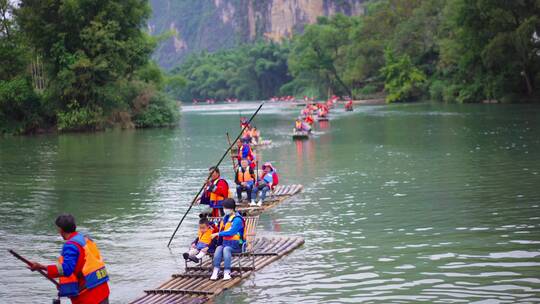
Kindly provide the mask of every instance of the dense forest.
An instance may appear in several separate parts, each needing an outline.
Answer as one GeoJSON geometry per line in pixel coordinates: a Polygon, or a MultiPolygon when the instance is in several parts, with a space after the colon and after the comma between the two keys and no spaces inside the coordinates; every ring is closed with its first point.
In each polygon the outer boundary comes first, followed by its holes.
{"type": "Polygon", "coordinates": [[[166,37],[150,36],[145,30],[151,10],[147,1],[133,0],[92,1],[88,0],[60,1],[21,0],[15,8],[13,1],[0,0],[0,133],[22,134],[55,130],[64,131],[96,130],[111,126],[120,126],[126,128],[174,125],[179,115],[176,99],[186,101],[209,98],[264,99],[279,95],[309,96],[324,98],[331,94],[361,98],[384,95],[388,102],[427,100],[464,103],[489,101],[506,102],[534,102],[540,100],[540,2],[536,0],[377,0],[365,1],[364,15],[351,17],[340,14],[329,17],[319,17],[317,23],[305,26],[304,31],[281,43],[260,41],[217,52],[193,54],[166,74],[151,59],[155,47],[166,37]]]}
{"type": "Polygon", "coordinates": [[[143,30],[151,11],[146,1],[132,0],[117,0],[103,1],[21,0],[15,8],[12,1],[0,0],[0,133],[20,134],[56,130],[65,131],[96,130],[111,125],[119,125],[126,128],[137,127],[162,126],[176,123],[180,112],[175,101],[162,92],[166,87],[173,87],[178,84],[178,79],[164,76],[159,67],[149,59],[159,38],[151,38],[143,30]]]}
{"type": "Polygon", "coordinates": [[[314,96],[324,98],[331,94],[360,98],[383,92],[388,102],[427,100],[464,103],[488,101],[509,102],[531,102],[540,100],[540,2],[535,0],[491,0],[378,0],[367,2],[364,15],[350,17],[339,14],[332,17],[320,17],[316,24],[308,25],[304,32],[281,44],[261,42],[218,52],[193,55],[171,72],[185,79],[185,87],[171,91],[179,99],[189,101],[193,99],[236,97],[242,99],[264,99],[276,95],[314,96]]]}

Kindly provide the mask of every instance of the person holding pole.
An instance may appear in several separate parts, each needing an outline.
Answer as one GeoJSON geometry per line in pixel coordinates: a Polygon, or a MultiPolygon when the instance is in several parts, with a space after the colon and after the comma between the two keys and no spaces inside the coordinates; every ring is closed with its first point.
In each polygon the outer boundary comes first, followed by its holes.
{"type": "Polygon", "coordinates": [[[212,209],[212,217],[220,217],[224,215],[223,206],[223,200],[229,197],[229,188],[228,184],[225,180],[220,177],[220,171],[218,167],[212,167],[208,169],[211,173],[211,177],[207,184],[207,189],[206,191],[209,198],[209,205],[212,209]]]}
{"type": "Polygon", "coordinates": [[[74,217],[70,214],[63,214],[57,217],[55,223],[62,238],[66,241],[63,246],[57,264],[45,266],[39,263],[31,261],[28,268],[33,271],[46,271],[49,278],[59,278],[59,297],[69,297],[73,304],[109,304],[108,299],[110,291],[107,283],[109,279],[105,266],[100,253],[96,245],[89,237],[76,232],[76,225],[74,217]]]}

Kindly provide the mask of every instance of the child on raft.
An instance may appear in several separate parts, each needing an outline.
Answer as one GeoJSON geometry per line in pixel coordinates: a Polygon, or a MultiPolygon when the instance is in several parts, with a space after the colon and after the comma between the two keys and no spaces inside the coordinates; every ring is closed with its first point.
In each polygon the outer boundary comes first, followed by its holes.
{"type": "Polygon", "coordinates": [[[186,260],[190,260],[196,263],[198,263],[201,258],[208,253],[211,248],[213,244],[212,233],[214,232],[212,224],[205,216],[199,220],[199,224],[198,235],[196,239],[192,243],[190,248],[188,252],[183,253],[183,258],[186,260]]]}

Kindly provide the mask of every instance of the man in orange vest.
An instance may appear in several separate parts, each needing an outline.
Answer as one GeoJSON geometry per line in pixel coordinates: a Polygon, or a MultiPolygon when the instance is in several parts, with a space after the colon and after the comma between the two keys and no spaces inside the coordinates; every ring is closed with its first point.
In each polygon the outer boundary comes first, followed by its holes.
{"type": "Polygon", "coordinates": [[[212,167],[208,170],[212,172],[211,178],[207,185],[206,194],[209,198],[209,205],[212,209],[212,217],[220,217],[224,215],[223,206],[223,200],[229,197],[229,188],[228,184],[225,180],[220,177],[220,171],[218,167],[212,167]]]}
{"type": "Polygon", "coordinates": [[[76,232],[76,225],[74,217],[70,214],[63,214],[58,216],[55,222],[59,233],[65,241],[57,264],[46,266],[34,261],[29,268],[33,271],[38,270],[45,270],[50,278],[58,278],[60,283],[59,292],[59,296],[64,297],[69,297],[73,304],[108,304],[109,290],[108,282],[109,278],[99,251],[95,243],[88,237],[76,232]]]}
{"type": "Polygon", "coordinates": [[[252,192],[254,184],[255,178],[255,174],[253,171],[253,169],[248,166],[248,160],[244,158],[241,161],[241,166],[237,169],[235,179],[238,202],[240,204],[242,197],[242,193],[244,190],[247,194],[248,201],[252,202],[253,205],[256,202],[252,201],[252,192]]]}

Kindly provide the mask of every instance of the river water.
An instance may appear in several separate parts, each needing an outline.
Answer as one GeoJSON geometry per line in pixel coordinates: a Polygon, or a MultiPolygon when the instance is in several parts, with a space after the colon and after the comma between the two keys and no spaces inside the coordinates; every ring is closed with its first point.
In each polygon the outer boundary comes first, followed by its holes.
{"type": "MultiPolygon", "coordinates": [[[[317,135],[309,141],[293,143],[289,136],[293,120],[299,109],[267,105],[254,122],[275,145],[260,151],[264,160],[273,162],[278,169],[281,184],[300,183],[306,186],[302,195],[260,216],[259,235],[291,235],[305,237],[305,245],[283,259],[273,263],[218,298],[216,303],[387,303],[391,302],[470,303],[540,303],[540,108],[531,106],[407,104],[403,105],[358,107],[353,113],[336,110],[330,122],[317,128],[317,135]]],[[[62,243],[52,222],[59,213],[70,212],[78,219],[79,230],[89,232],[101,247],[111,278],[111,303],[126,303],[141,295],[143,290],[156,287],[184,267],[180,256],[195,234],[196,212],[188,216],[170,251],[166,246],[168,239],[212,163],[216,162],[226,146],[225,132],[237,133],[240,109],[215,106],[185,106],[179,128],[6,138],[0,139],[0,248],[0,303],[46,303],[55,295],[51,284],[28,270],[4,250],[12,248],[33,259],[49,263],[55,258],[62,243]]],[[[240,104],[242,116],[255,110],[256,104],[240,104]]],[[[227,159],[222,166],[225,176],[232,177],[231,164],[227,159]]]]}

